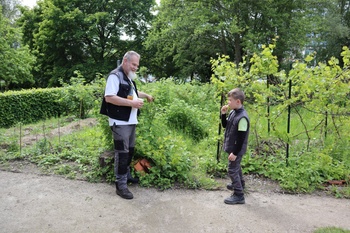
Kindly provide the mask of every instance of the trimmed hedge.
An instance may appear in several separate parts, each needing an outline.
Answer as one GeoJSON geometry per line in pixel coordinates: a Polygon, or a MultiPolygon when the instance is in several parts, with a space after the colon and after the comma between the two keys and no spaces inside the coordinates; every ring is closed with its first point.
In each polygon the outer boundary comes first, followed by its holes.
{"type": "Polygon", "coordinates": [[[10,127],[20,122],[26,124],[35,122],[47,118],[59,116],[66,113],[66,107],[64,103],[59,101],[61,98],[63,93],[62,88],[46,88],[44,89],[36,89],[17,91],[9,91],[4,93],[0,93],[0,127],[5,128],[10,127]]]}

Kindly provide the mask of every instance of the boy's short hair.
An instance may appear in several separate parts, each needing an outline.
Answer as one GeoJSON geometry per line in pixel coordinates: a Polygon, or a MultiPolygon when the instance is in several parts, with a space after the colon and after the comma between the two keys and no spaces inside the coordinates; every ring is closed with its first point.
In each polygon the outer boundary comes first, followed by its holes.
{"type": "Polygon", "coordinates": [[[238,88],[235,88],[228,92],[228,97],[232,97],[234,99],[239,99],[241,102],[242,105],[245,99],[245,95],[243,91],[238,88]]]}

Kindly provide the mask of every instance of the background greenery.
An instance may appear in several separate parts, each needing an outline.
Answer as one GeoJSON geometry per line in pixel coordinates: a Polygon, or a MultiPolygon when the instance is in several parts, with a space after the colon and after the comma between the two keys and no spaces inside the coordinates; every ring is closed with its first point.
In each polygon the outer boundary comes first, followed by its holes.
{"type": "MultiPolygon", "coordinates": [[[[37,126],[34,135],[44,132],[45,136],[33,145],[24,147],[20,144],[23,122],[38,120],[39,116],[22,117],[30,108],[15,108],[10,104],[25,103],[25,107],[33,105],[33,110],[48,98],[36,99],[28,92],[22,95],[12,92],[5,93],[11,102],[3,101],[2,113],[6,115],[6,122],[17,125],[8,129],[1,129],[1,164],[8,165],[14,160],[27,161],[38,165],[45,170],[72,177],[82,176],[92,181],[104,180],[113,181],[113,169],[109,167],[99,167],[98,156],[111,148],[111,135],[104,116],[98,114],[106,74],[114,68],[127,50],[137,50],[142,56],[139,76],[146,77],[149,72],[157,77],[157,82],[145,84],[139,83],[140,89],[150,93],[156,97],[156,101],[143,107],[138,128],[137,157],[146,157],[152,162],[153,168],[149,174],[141,177],[141,184],[166,188],[176,184],[194,188],[216,188],[214,176],[225,176],[227,163],[226,156],[219,151],[223,135],[219,133],[219,112],[222,97],[233,87],[241,87],[247,95],[245,106],[250,114],[252,126],[248,152],[243,161],[244,173],[255,173],[277,180],[287,192],[312,192],[330,179],[344,180],[349,184],[349,147],[350,137],[345,126],[349,125],[349,71],[350,53],[348,48],[349,26],[349,1],[331,0],[260,1],[190,1],[161,0],[159,6],[153,1],[117,1],[41,0],[33,9],[18,7],[16,0],[1,0],[0,31],[0,87],[1,91],[38,87],[61,87],[57,104],[65,104],[65,113],[80,118],[92,116],[98,118],[99,125],[57,138],[51,138],[46,135],[46,121],[37,126]],[[17,114],[5,114],[12,108],[17,114]],[[28,97],[29,103],[22,101],[24,96],[28,97]]],[[[330,190],[338,197],[349,197],[349,187],[330,190]]],[[[44,108],[32,112],[41,113],[44,108]]]]}
{"type": "Polygon", "coordinates": [[[266,44],[271,44],[274,39],[278,38],[273,53],[280,65],[278,69],[288,69],[291,61],[305,58],[308,54],[316,52],[312,65],[327,61],[332,57],[338,58],[340,62],[342,47],[349,45],[350,21],[348,0],[294,0],[290,1],[272,0],[268,1],[230,0],[183,1],[167,0],[157,1],[159,5],[154,0],[136,1],[107,1],[91,0],[87,2],[76,0],[39,0],[34,8],[18,7],[19,0],[1,0],[0,33],[1,46],[0,89],[7,90],[24,88],[61,86],[60,78],[67,83],[77,70],[85,77],[87,82],[92,81],[97,73],[105,75],[114,68],[127,50],[136,50],[142,55],[141,64],[147,74],[151,74],[157,78],[170,77],[181,80],[194,79],[209,83],[212,73],[210,59],[222,55],[228,55],[230,60],[236,64],[242,62],[244,57],[248,57],[247,61],[266,44]]]}
{"type": "Polygon", "coordinates": [[[0,127],[9,127],[21,122],[26,124],[34,122],[55,116],[59,116],[61,113],[65,112],[66,107],[63,103],[61,104],[58,102],[62,95],[62,91],[57,88],[47,88],[45,89],[37,89],[17,91],[9,91],[5,93],[0,93],[0,105],[2,106],[0,110],[0,127]]]}
{"type": "MultiPolygon", "coordinates": [[[[221,149],[222,133],[218,135],[220,100],[220,92],[213,84],[187,83],[179,83],[170,79],[164,79],[154,83],[139,84],[139,89],[149,93],[156,97],[155,103],[146,103],[142,109],[137,130],[136,158],[146,158],[153,164],[149,174],[141,176],[141,185],[148,186],[153,186],[164,189],[177,185],[190,188],[197,188],[216,189],[218,184],[214,178],[226,176],[227,156],[220,151],[218,162],[217,157],[217,146],[219,141],[221,149]]],[[[298,193],[311,192],[318,189],[323,189],[323,184],[330,180],[350,180],[348,148],[349,134],[345,128],[339,132],[333,131],[334,127],[330,128],[326,138],[323,133],[323,127],[314,125],[318,114],[303,110],[298,114],[293,113],[292,121],[293,129],[289,140],[287,136],[285,124],[288,115],[279,113],[275,120],[276,124],[268,134],[267,129],[266,106],[260,106],[252,100],[248,99],[245,105],[249,113],[252,125],[248,151],[242,162],[244,174],[258,174],[278,181],[285,191],[298,193]],[[307,123],[316,129],[310,132],[313,142],[308,145],[304,127],[298,123],[302,117],[307,123]],[[286,158],[286,140],[290,143],[291,150],[288,160],[286,158]],[[342,134],[340,139],[338,133],[342,134]]],[[[72,178],[82,178],[97,182],[106,179],[110,182],[114,182],[113,167],[112,163],[105,167],[101,167],[99,163],[99,156],[105,152],[111,150],[112,144],[111,134],[105,115],[99,115],[100,99],[96,99],[93,110],[90,115],[98,118],[98,124],[64,136],[53,138],[45,138],[40,140],[32,146],[26,147],[20,151],[15,137],[19,128],[2,129],[4,137],[13,136],[6,149],[1,151],[1,161],[4,166],[14,160],[27,161],[36,164],[45,171],[52,172],[72,178]]],[[[349,197],[349,187],[339,189],[335,187],[329,191],[338,197],[349,197]]],[[[343,124],[349,124],[349,118],[340,118],[343,124]]],[[[93,84],[102,87],[104,80],[93,84]]],[[[266,88],[265,83],[260,83],[261,88],[266,88]]],[[[279,105],[275,104],[273,108],[278,109],[279,105]]],[[[253,93],[247,92],[248,98],[253,93]]]]}

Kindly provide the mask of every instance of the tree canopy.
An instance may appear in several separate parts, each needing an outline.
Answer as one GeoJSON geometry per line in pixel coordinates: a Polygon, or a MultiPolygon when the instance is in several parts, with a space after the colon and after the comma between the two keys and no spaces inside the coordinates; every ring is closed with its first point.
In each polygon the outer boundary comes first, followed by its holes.
{"type": "Polygon", "coordinates": [[[349,0],[267,0],[263,1],[241,0],[184,0],[180,1],[170,0],[161,0],[158,6],[154,0],[137,1],[75,0],[40,0],[37,6],[32,9],[21,7],[21,16],[17,21],[14,6],[15,1],[1,0],[2,5],[6,6],[5,17],[12,26],[14,21],[21,27],[23,35],[17,39],[30,47],[30,53],[37,58],[31,73],[35,78],[35,87],[58,86],[60,77],[66,82],[78,71],[89,81],[94,79],[97,73],[105,74],[114,68],[127,50],[135,50],[141,54],[141,66],[148,72],[159,78],[173,77],[181,80],[196,79],[202,82],[210,82],[212,71],[210,60],[221,55],[226,55],[237,65],[245,59],[248,70],[250,67],[250,58],[264,46],[276,40],[273,53],[277,58],[280,69],[287,69],[293,61],[300,59],[311,53],[315,53],[313,63],[328,61],[333,56],[342,62],[340,55],[343,46],[349,46],[350,25],[349,0]]]}
{"type": "Polygon", "coordinates": [[[153,0],[136,1],[109,1],[93,0],[89,1],[75,0],[44,0],[38,2],[38,6],[31,10],[23,10],[23,14],[19,21],[23,28],[24,32],[24,40],[30,45],[32,50],[36,55],[38,59],[37,66],[37,71],[33,74],[40,79],[39,86],[53,86],[58,85],[59,77],[66,81],[73,76],[74,70],[79,70],[88,80],[92,80],[98,72],[103,73],[107,72],[117,64],[117,59],[121,59],[126,50],[133,49],[134,42],[141,44],[148,26],[147,22],[149,22],[152,16],[150,10],[153,5],[153,0]]]}
{"type": "Polygon", "coordinates": [[[21,39],[22,37],[20,28],[16,27],[11,21],[11,20],[3,15],[2,6],[0,6],[0,62],[0,80],[1,90],[8,90],[11,86],[20,84],[29,86],[34,83],[33,75],[31,74],[32,66],[36,58],[30,53],[28,46],[23,46],[21,43],[21,39]]]}
{"type": "MultiPolygon", "coordinates": [[[[333,33],[332,38],[338,40],[348,34],[348,26],[338,20],[327,21],[336,15],[338,19],[345,18],[335,10],[345,8],[343,1],[303,0],[273,0],[263,1],[241,0],[211,0],[201,1],[185,0],[181,1],[171,0],[162,0],[158,9],[159,13],[153,22],[152,27],[146,41],[147,48],[155,51],[154,62],[157,66],[162,68],[158,73],[163,76],[173,76],[181,78],[186,78],[197,74],[202,81],[208,81],[211,74],[209,58],[222,54],[228,55],[237,64],[242,61],[243,56],[250,57],[264,45],[270,43],[277,37],[276,47],[274,53],[281,65],[288,66],[291,60],[303,58],[305,47],[316,42],[325,44],[330,40],[326,36],[334,27],[340,30],[333,33]],[[323,40],[317,40],[309,35],[316,35],[323,40]]],[[[339,56],[343,44],[337,43],[337,51],[339,56]]],[[[319,55],[320,59],[325,61],[331,57],[319,55]]],[[[328,47],[321,47],[327,51],[333,51],[328,47]]],[[[317,51],[314,47],[312,51],[317,51]]]]}

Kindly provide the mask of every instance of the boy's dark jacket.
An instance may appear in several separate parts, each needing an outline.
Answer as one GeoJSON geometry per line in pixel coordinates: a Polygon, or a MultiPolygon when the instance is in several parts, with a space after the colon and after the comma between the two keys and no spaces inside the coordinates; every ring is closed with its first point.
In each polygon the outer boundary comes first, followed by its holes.
{"type": "Polygon", "coordinates": [[[232,153],[237,156],[241,156],[246,152],[248,143],[249,127],[250,125],[249,118],[246,111],[245,110],[242,105],[242,108],[231,111],[227,119],[226,118],[226,114],[222,114],[221,117],[222,124],[225,129],[224,140],[223,148],[225,152],[230,153],[228,154],[232,153]],[[248,127],[247,131],[243,132],[244,131],[238,131],[238,125],[239,121],[243,118],[246,118],[248,123],[248,127]]]}
{"type": "MultiPolygon", "coordinates": [[[[114,119],[124,121],[128,121],[131,113],[132,107],[126,106],[120,106],[116,105],[106,102],[105,97],[103,97],[103,98],[100,110],[100,114],[106,115],[111,118],[114,119]]],[[[119,90],[117,94],[117,96],[124,98],[128,98],[127,97],[130,92],[130,90],[134,85],[137,96],[138,96],[138,92],[136,87],[136,83],[132,80],[132,84],[129,79],[125,74],[122,68],[122,66],[120,66],[112,71],[111,71],[109,75],[112,74],[116,75],[119,79],[120,83],[119,86],[119,90]]],[[[138,114],[140,113],[138,109],[138,114]]]]}

